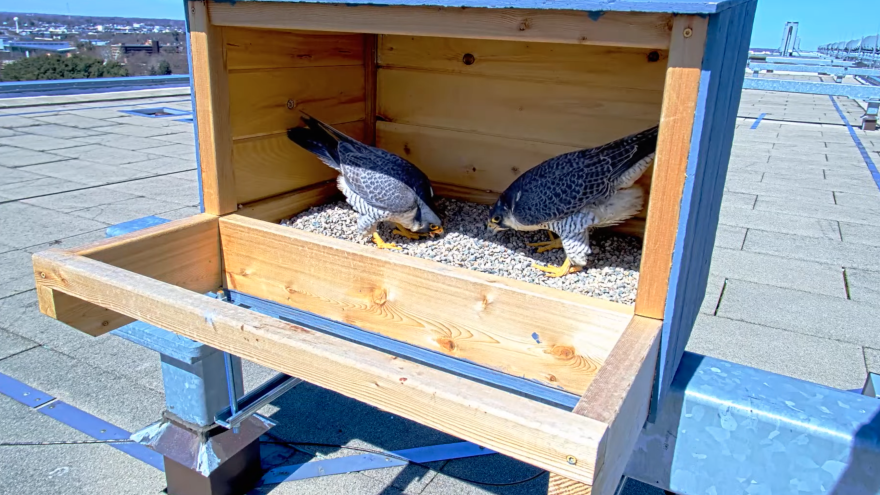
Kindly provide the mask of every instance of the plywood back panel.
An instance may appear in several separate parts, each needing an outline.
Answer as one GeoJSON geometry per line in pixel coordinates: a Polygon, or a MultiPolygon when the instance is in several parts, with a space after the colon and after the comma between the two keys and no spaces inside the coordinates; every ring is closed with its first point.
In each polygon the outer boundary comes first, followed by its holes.
{"type": "MultiPolygon", "coordinates": [[[[668,54],[662,50],[387,35],[378,37],[377,144],[416,163],[435,182],[450,186],[456,197],[483,202],[495,197],[522,173],[553,156],[573,150],[600,145],[656,125],[659,121],[668,54]]],[[[637,234],[644,232],[644,210],[637,218],[617,230],[637,234]]],[[[638,184],[648,193],[653,169],[649,169],[638,184]]]]}
{"type": "Polygon", "coordinates": [[[269,30],[224,27],[225,54],[229,83],[230,124],[233,141],[233,162],[236,202],[241,205],[334,178],[335,172],[287,139],[285,130],[300,125],[301,110],[333,125],[358,139],[363,139],[365,110],[364,34],[269,30]]]}

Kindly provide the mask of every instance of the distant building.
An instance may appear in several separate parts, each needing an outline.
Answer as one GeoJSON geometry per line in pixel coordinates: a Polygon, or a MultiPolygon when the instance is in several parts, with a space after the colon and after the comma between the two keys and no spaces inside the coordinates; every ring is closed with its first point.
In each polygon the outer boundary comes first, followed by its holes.
{"type": "Polygon", "coordinates": [[[121,44],[111,45],[111,58],[114,60],[119,60],[124,59],[126,55],[133,53],[147,53],[153,55],[158,55],[160,52],[160,46],[158,40],[153,40],[147,43],[149,44],[139,45],[129,45],[121,44]]]}

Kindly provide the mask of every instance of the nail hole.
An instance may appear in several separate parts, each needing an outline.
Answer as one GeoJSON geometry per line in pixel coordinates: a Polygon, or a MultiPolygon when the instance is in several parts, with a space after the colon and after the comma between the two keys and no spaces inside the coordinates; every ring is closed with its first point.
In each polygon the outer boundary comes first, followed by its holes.
{"type": "Polygon", "coordinates": [[[462,59],[462,60],[465,65],[471,65],[475,63],[475,56],[469,53],[465,53],[462,59]]]}
{"type": "Polygon", "coordinates": [[[657,51],[653,51],[648,54],[648,61],[651,62],[656,62],[660,59],[660,55],[657,51]]]}

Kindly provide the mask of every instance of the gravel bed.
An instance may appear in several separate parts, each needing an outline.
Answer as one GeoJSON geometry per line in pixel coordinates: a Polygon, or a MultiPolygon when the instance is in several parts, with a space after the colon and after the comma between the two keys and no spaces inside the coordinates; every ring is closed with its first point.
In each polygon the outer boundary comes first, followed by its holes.
{"type": "MultiPolygon", "coordinates": [[[[506,277],[626,304],[634,304],[638,280],[641,246],[640,239],[600,229],[590,235],[592,252],[585,270],[559,278],[546,277],[541,271],[531,267],[532,263],[560,265],[566,258],[562,249],[540,253],[525,243],[549,240],[546,232],[522,232],[510,231],[494,234],[486,228],[490,206],[442,198],[437,200],[437,212],[444,221],[444,235],[415,241],[391,233],[394,224],[382,223],[377,230],[386,242],[393,242],[402,248],[400,252],[450,265],[506,277]]],[[[344,200],[312,208],[282,222],[283,225],[362,244],[373,244],[369,239],[358,234],[356,227],[357,214],[344,200]]]]}

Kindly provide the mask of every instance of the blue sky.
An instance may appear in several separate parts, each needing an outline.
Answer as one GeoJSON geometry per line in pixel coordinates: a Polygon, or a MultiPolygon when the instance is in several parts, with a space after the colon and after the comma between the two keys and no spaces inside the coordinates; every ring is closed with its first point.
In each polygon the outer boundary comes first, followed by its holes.
{"type": "MultiPolygon", "coordinates": [[[[855,38],[880,32],[880,0],[759,0],[751,46],[773,48],[779,45],[783,26],[786,21],[796,21],[800,22],[799,31],[804,49],[815,49],[818,45],[838,41],[848,41],[855,38]]],[[[183,0],[150,0],[146,1],[118,0],[0,0],[0,11],[107,16],[167,18],[183,19],[183,0]]]]}

